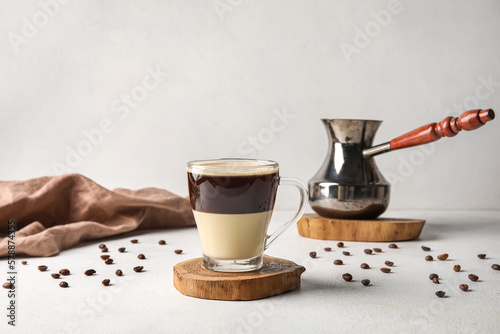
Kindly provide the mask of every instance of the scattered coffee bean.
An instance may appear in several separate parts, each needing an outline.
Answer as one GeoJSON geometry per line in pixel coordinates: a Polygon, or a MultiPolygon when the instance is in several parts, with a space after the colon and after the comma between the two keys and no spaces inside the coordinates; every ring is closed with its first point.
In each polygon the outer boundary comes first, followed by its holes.
{"type": "Polygon", "coordinates": [[[102,255],[99,257],[103,260],[106,260],[110,258],[110,255],[102,255]]]}
{"type": "Polygon", "coordinates": [[[368,286],[370,284],[370,280],[368,279],[364,279],[360,282],[365,286],[368,286]]]}
{"type": "Polygon", "coordinates": [[[12,283],[8,282],[4,283],[3,282],[2,287],[5,289],[12,289],[14,286],[12,283]]]}
{"type": "Polygon", "coordinates": [[[378,253],[382,252],[382,249],[380,248],[373,248],[373,252],[374,251],[378,253]]]}
{"type": "Polygon", "coordinates": [[[317,254],[316,252],[310,252],[309,255],[311,258],[316,258],[317,254]]]}
{"type": "Polygon", "coordinates": [[[425,260],[428,261],[433,261],[433,257],[430,255],[429,255],[425,257],[425,260]]]}
{"type": "Polygon", "coordinates": [[[388,266],[393,266],[394,264],[394,262],[390,261],[385,261],[385,264],[388,266]]]}
{"type": "Polygon", "coordinates": [[[391,269],[389,268],[381,268],[380,270],[384,273],[390,273],[391,271],[391,269]]]}
{"type": "Polygon", "coordinates": [[[438,291],[434,294],[436,294],[436,296],[441,298],[445,296],[445,292],[443,291],[438,291]]]}
{"type": "Polygon", "coordinates": [[[364,252],[366,254],[372,254],[373,250],[372,252],[372,249],[365,249],[364,252]]]}
{"type": "Polygon", "coordinates": [[[87,270],[83,273],[87,276],[91,276],[97,272],[93,269],[89,269],[87,270]]]}
{"type": "Polygon", "coordinates": [[[343,261],[339,259],[336,259],[333,263],[336,265],[343,265],[343,261]]]}
{"type": "Polygon", "coordinates": [[[39,267],[38,265],[38,270],[41,271],[45,271],[49,268],[48,267],[44,265],[40,265],[39,267]]]}
{"type": "Polygon", "coordinates": [[[499,271],[500,269],[500,265],[498,264],[494,264],[490,267],[494,270],[495,270],[499,271]]]}
{"type": "Polygon", "coordinates": [[[103,248],[102,247],[101,252],[108,252],[108,250],[105,246],[105,248],[103,248]]]}
{"type": "Polygon", "coordinates": [[[20,262],[23,264],[21,265],[26,265],[27,263],[28,262],[24,260],[20,262]]]}
{"type": "Polygon", "coordinates": [[[105,260],[105,264],[107,264],[108,265],[113,263],[113,259],[109,258],[105,260]]]}
{"type": "Polygon", "coordinates": [[[346,251],[341,252],[344,254],[342,255],[349,256],[350,254],[350,252],[346,251]]]}
{"type": "Polygon", "coordinates": [[[136,272],[141,272],[143,270],[143,266],[137,266],[132,269],[136,272]]]}
{"type": "Polygon", "coordinates": [[[462,284],[458,287],[463,291],[468,291],[469,288],[467,284],[462,284]]]}
{"type": "Polygon", "coordinates": [[[102,283],[104,286],[108,286],[110,284],[110,280],[108,279],[104,279],[102,282],[102,283]]]}
{"type": "Polygon", "coordinates": [[[422,250],[425,251],[429,251],[432,249],[430,248],[425,246],[421,246],[422,250]]]}
{"type": "Polygon", "coordinates": [[[123,274],[122,270],[119,269],[115,271],[115,275],[118,276],[123,276],[123,274]]]}
{"type": "Polygon", "coordinates": [[[479,254],[477,255],[479,259],[485,259],[486,258],[486,254],[479,254]]]}
{"type": "Polygon", "coordinates": [[[52,278],[56,279],[60,277],[60,274],[58,273],[52,273],[51,276],[52,278]]]}
{"type": "Polygon", "coordinates": [[[99,249],[106,248],[106,245],[104,244],[99,244],[99,246],[97,247],[101,248],[99,249]]]}
{"type": "Polygon", "coordinates": [[[140,259],[145,259],[146,258],[144,254],[139,254],[138,257],[140,259]]]}
{"type": "Polygon", "coordinates": [[[67,282],[65,281],[61,281],[59,284],[59,286],[63,288],[67,288],[69,286],[67,282]]]}
{"type": "Polygon", "coordinates": [[[399,247],[395,244],[389,244],[388,247],[391,248],[397,248],[399,247]]]}
{"type": "Polygon", "coordinates": [[[461,266],[459,265],[454,265],[453,270],[456,272],[460,272],[461,268],[461,266]]]}
{"type": "Polygon", "coordinates": [[[432,279],[433,283],[438,284],[440,284],[439,279],[439,277],[435,276],[437,277],[435,277],[432,279]]]}
{"type": "Polygon", "coordinates": [[[442,261],[446,260],[448,258],[448,254],[445,253],[445,254],[438,255],[437,258],[442,261]]]}
{"type": "Polygon", "coordinates": [[[332,250],[331,247],[326,247],[325,246],[324,251],[329,252],[332,250]]]}
{"type": "Polygon", "coordinates": [[[174,251],[176,254],[181,254],[182,252],[183,251],[179,249],[174,251]]]}
{"type": "Polygon", "coordinates": [[[132,238],[131,243],[135,243],[133,244],[138,243],[138,240],[137,239],[133,239],[132,238]]]}
{"type": "Polygon", "coordinates": [[[346,281],[352,281],[352,275],[348,273],[346,273],[342,275],[342,278],[346,281]]]}
{"type": "Polygon", "coordinates": [[[118,251],[122,253],[125,252],[126,248],[124,247],[120,247],[119,249],[118,247],[118,251]]]}
{"type": "Polygon", "coordinates": [[[363,263],[359,266],[363,269],[369,269],[370,267],[367,263],[363,263]]]}
{"type": "Polygon", "coordinates": [[[470,280],[475,282],[478,281],[479,277],[478,276],[473,274],[469,274],[468,277],[470,280]]]}
{"type": "Polygon", "coordinates": [[[437,274],[433,273],[432,272],[429,276],[429,279],[432,280],[436,277],[439,278],[439,276],[437,274]]]}
{"type": "Polygon", "coordinates": [[[59,275],[60,274],[64,276],[66,276],[70,274],[70,271],[67,269],[62,269],[59,271],[59,275]]]}
{"type": "Polygon", "coordinates": [[[163,240],[160,240],[158,243],[161,245],[165,245],[167,243],[163,240]]]}
{"type": "Polygon", "coordinates": [[[344,243],[342,242],[338,242],[337,245],[338,248],[343,248],[344,247],[344,243]]]}

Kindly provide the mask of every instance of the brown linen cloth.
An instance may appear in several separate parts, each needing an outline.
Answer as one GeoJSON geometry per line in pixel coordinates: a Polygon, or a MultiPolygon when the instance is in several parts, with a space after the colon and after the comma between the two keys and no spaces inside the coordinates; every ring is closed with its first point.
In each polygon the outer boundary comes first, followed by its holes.
{"type": "Polygon", "coordinates": [[[148,188],[138,190],[116,189],[112,191],[102,187],[91,180],[79,174],[70,174],[61,176],[36,178],[25,181],[0,181],[0,232],[2,237],[0,241],[0,258],[8,255],[7,228],[8,221],[12,219],[17,222],[15,242],[16,253],[35,256],[51,256],[71,247],[82,241],[102,238],[138,229],[191,226],[195,225],[194,219],[188,199],[180,197],[162,189],[148,188]]]}

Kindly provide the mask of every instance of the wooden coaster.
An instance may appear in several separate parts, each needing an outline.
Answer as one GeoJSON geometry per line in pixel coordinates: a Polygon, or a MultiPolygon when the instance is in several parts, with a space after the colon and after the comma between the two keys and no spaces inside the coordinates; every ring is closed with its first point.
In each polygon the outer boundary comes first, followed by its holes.
{"type": "Polygon", "coordinates": [[[359,241],[383,242],[409,240],[419,237],[426,220],[414,219],[380,218],[373,220],[350,220],[326,218],[320,216],[316,214],[304,214],[297,224],[299,233],[302,236],[310,238],[326,240],[359,241]]]}
{"type": "Polygon", "coordinates": [[[174,285],[178,291],[185,295],[199,298],[221,300],[253,300],[272,296],[293,290],[300,286],[300,276],[305,271],[304,267],[287,260],[271,257],[264,254],[263,263],[263,267],[258,271],[238,273],[226,273],[209,270],[204,267],[202,258],[197,258],[189,260],[176,264],[173,269],[174,275],[174,285]]]}

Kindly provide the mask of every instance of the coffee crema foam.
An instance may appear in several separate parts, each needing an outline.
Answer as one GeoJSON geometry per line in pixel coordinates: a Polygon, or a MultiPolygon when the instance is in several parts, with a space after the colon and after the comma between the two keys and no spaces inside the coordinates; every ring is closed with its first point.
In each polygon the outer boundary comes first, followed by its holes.
{"type": "Polygon", "coordinates": [[[253,161],[208,161],[206,162],[201,162],[187,168],[188,172],[200,175],[227,176],[242,176],[265,175],[278,172],[279,168],[277,164],[262,163],[253,161]]]}

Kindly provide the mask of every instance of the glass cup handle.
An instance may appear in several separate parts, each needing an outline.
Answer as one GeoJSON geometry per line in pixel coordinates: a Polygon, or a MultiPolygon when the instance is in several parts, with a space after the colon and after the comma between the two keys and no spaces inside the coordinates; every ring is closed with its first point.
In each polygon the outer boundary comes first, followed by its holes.
{"type": "Polygon", "coordinates": [[[306,187],[303,182],[295,178],[280,177],[279,181],[279,185],[288,185],[295,186],[299,190],[300,198],[300,205],[298,210],[294,217],[289,221],[282,225],[270,235],[267,238],[265,249],[269,248],[270,245],[290,226],[298,221],[302,216],[306,208],[307,201],[308,197],[308,192],[306,187]]]}

